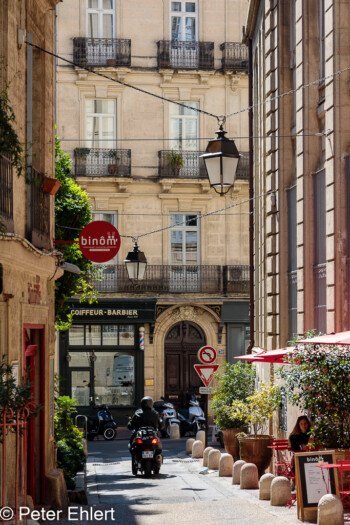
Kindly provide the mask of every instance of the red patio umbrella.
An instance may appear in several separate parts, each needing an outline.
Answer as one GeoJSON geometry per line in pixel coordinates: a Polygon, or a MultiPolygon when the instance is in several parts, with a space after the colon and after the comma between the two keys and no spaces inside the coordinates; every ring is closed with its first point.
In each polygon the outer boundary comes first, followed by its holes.
{"type": "Polygon", "coordinates": [[[325,335],[316,336],[311,338],[305,339],[298,341],[298,343],[305,344],[311,344],[334,345],[350,345],[350,331],[346,331],[344,332],[332,333],[325,335]]]}
{"type": "Polygon", "coordinates": [[[234,359],[239,359],[254,362],[273,363],[277,363],[282,364],[286,362],[284,359],[287,355],[292,353],[295,349],[295,347],[286,347],[282,348],[269,351],[264,351],[256,354],[252,354],[244,356],[239,356],[234,359]]]}

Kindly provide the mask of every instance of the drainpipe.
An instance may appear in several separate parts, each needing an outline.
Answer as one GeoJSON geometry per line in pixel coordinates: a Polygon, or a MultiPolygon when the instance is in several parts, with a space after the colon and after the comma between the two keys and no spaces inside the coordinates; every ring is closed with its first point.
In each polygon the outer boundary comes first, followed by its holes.
{"type": "MultiPolygon", "coordinates": [[[[31,45],[27,45],[27,145],[27,177],[29,181],[32,176],[31,168],[32,166],[32,59],[33,49],[31,45]]],[[[31,184],[26,184],[27,192],[27,239],[31,242],[32,234],[32,188],[31,184]]],[[[26,38],[28,43],[32,43],[32,34],[27,33],[26,38]]]]}
{"type": "Polygon", "coordinates": [[[250,325],[250,343],[246,353],[251,354],[255,343],[254,336],[254,250],[253,245],[254,235],[254,218],[253,214],[254,208],[254,204],[253,199],[254,195],[253,174],[254,170],[253,153],[254,144],[253,133],[253,111],[252,107],[253,103],[253,68],[252,45],[252,40],[248,39],[248,52],[249,56],[248,65],[248,78],[249,82],[248,91],[250,109],[249,110],[249,200],[249,256],[250,290],[250,301],[249,305],[250,325]]]}

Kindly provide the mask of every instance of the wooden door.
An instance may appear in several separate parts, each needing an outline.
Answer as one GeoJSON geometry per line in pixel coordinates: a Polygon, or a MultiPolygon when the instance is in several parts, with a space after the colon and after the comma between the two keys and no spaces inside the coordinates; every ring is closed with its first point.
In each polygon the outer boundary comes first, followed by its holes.
{"type": "Polygon", "coordinates": [[[198,325],[192,322],[187,321],[183,321],[172,326],[168,332],[165,339],[165,398],[174,403],[177,408],[183,407],[193,393],[198,397],[199,387],[202,386],[200,379],[194,368],[194,364],[198,363],[197,353],[200,348],[206,344],[204,333],[198,325]]]}

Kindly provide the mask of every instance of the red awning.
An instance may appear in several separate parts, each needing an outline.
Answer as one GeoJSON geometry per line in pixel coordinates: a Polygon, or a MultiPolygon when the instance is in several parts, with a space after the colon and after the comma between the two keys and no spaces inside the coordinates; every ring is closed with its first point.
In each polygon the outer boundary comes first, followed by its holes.
{"type": "Polygon", "coordinates": [[[350,345],[350,331],[346,331],[344,332],[332,333],[325,335],[318,336],[311,338],[298,341],[298,344],[302,343],[303,344],[311,344],[334,345],[350,345]]]}
{"type": "Polygon", "coordinates": [[[288,354],[292,353],[296,347],[285,347],[283,348],[277,349],[270,351],[264,352],[264,351],[256,354],[252,354],[244,356],[239,356],[234,359],[239,359],[253,362],[272,363],[280,363],[280,364],[285,362],[284,357],[288,354]]]}

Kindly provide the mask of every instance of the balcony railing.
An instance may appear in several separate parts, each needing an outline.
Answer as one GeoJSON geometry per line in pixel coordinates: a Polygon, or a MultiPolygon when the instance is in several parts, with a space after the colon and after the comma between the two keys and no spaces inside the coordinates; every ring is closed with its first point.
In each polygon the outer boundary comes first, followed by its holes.
{"type": "Polygon", "coordinates": [[[43,175],[32,167],[31,169],[31,209],[32,231],[32,241],[35,246],[40,247],[47,247],[50,237],[50,194],[42,191],[42,183],[43,175]]]}
{"type": "Polygon", "coordinates": [[[74,152],[75,160],[75,176],[116,177],[131,177],[131,149],[112,149],[82,148],[76,148],[74,152]]]}
{"type": "Polygon", "coordinates": [[[78,37],[73,39],[73,60],[76,65],[81,66],[88,66],[119,67],[121,66],[130,67],[131,63],[131,40],[127,39],[99,38],[92,38],[78,37]]]}
{"type": "Polygon", "coordinates": [[[220,48],[222,51],[222,69],[246,70],[248,67],[248,47],[243,44],[235,42],[226,42],[221,44],[220,48]]]}
{"type": "Polygon", "coordinates": [[[97,275],[90,282],[98,292],[136,292],[169,293],[187,293],[194,292],[222,294],[230,293],[249,294],[249,266],[189,265],[184,266],[166,265],[147,265],[145,279],[138,282],[136,287],[128,278],[125,265],[107,265],[96,268],[97,275]]]}
{"type": "Polygon", "coordinates": [[[247,152],[240,152],[242,156],[240,157],[237,169],[236,178],[239,179],[248,180],[249,178],[249,153],[247,152]]]}
{"type": "Polygon", "coordinates": [[[0,216],[7,221],[13,220],[13,172],[11,162],[9,158],[4,155],[0,155],[0,216]]]}
{"type": "Polygon", "coordinates": [[[183,165],[181,166],[176,165],[172,156],[173,150],[162,150],[158,152],[159,163],[158,164],[158,173],[159,177],[178,178],[205,178],[207,177],[203,159],[198,157],[204,153],[200,151],[175,151],[181,156],[183,165]]]}
{"type": "Polygon", "coordinates": [[[180,69],[196,69],[209,70],[214,69],[214,42],[199,42],[177,41],[162,40],[157,42],[157,64],[159,69],[165,68],[180,69]]]}

